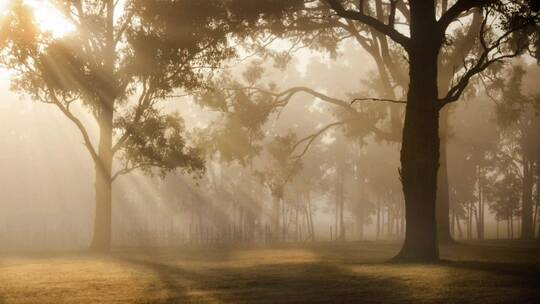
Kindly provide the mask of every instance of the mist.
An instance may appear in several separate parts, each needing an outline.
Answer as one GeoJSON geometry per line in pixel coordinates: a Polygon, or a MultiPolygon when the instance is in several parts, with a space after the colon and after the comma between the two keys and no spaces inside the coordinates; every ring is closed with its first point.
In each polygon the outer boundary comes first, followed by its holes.
{"type": "Polygon", "coordinates": [[[540,217],[540,97],[538,57],[538,5],[534,2],[469,4],[464,1],[283,1],[262,1],[256,5],[247,1],[7,1],[0,1],[0,122],[0,286],[0,303],[115,303],[336,303],[369,302],[377,303],[428,302],[532,303],[538,300],[540,217]]]}

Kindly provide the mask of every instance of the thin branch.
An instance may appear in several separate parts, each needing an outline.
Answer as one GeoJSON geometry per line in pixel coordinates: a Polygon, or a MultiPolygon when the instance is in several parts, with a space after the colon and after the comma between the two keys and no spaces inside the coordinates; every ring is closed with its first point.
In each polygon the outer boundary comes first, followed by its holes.
{"type": "Polygon", "coordinates": [[[440,108],[449,103],[457,101],[461,96],[470,82],[471,78],[487,69],[492,63],[503,61],[504,59],[513,58],[519,56],[527,47],[526,43],[519,44],[515,51],[508,53],[503,53],[500,48],[504,43],[508,41],[508,37],[513,33],[522,29],[528,26],[528,23],[524,23],[506,32],[500,36],[489,46],[485,40],[486,26],[489,13],[487,11],[480,27],[480,43],[483,49],[483,51],[476,63],[469,68],[468,69],[465,63],[463,65],[466,70],[458,82],[448,92],[445,97],[439,100],[440,104],[440,108]],[[491,53],[495,50],[499,56],[494,56],[490,58],[491,53]]]}
{"type": "Polygon", "coordinates": [[[352,118],[354,119],[349,119],[332,123],[322,128],[313,134],[309,135],[310,136],[305,137],[299,141],[293,146],[292,151],[295,151],[301,144],[306,143],[301,153],[294,156],[289,157],[294,160],[298,160],[302,158],[307,152],[312,144],[317,138],[328,130],[334,127],[349,123],[353,121],[358,120],[358,118],[352,118]]]}
{"type": "Polygon", "coordinates": [[[137,169],[144,167],[145,166],[141,164],[139,165],[138,165],[130,167],[126,165],[126,167],[122,169],[117,171],[111,178],[112,183],[113,182],[120,176],[125,175],[137,169]]]}
{"type": "MultiPolygon", "coordinates": [[[[136,107],[135,114],[133,121],[134,124],[138,123],[144,113],[145,110],[150,106],[151,100],[149,92],[149,87],[147,83],[146,78],[143,82],[143,90],[139,96],[138,103],[136,107]]],[[[131,131],[126,129],[125,131],[115,144],[113,145],[112,150],[113,155],[117,153],[119,149],[120,150],[131,134],[131,131]]]]}
{"type": "Polygon", "coordinates": [[[407,102],[403,100],[384,99],[382,98],[355,98],[351,101],[351,105],[358,101],[370,101],[383,102],[387,102],[399,104],[406,104],[407,102]]]}

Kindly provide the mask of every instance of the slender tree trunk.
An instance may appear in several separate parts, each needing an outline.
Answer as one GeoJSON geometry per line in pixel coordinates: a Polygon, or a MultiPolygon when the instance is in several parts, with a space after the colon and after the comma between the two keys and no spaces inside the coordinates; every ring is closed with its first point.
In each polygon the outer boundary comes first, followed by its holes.
{"type": "Polygon", "coordinates": [[[356,202],[357,206],[354,210],[355,216],[356,232],[356,236],[359,241],[363,240],[364,230],[364,209],[362,203],[361,203],[363,199],[364,193],[364,189],[363,178],[361,179],[358,178],[358,171],[356,171],[355,174],[355,179],[359,186],[359,196],[360,200],[356,202]]]}
{"type": "Polygon", "coordinates": [[[344,218],[344,176],[343,169],[340,169],[339,172],[339,181],[338,179],[339,184],[338,188],[339,196],[339,239],[341,241],[345,241],[346,237],[345,225],[344,218]]]}
{"type": "MultiPolygon", "coordinates": [[[[440,164],[438,177],[437,206],[438,239],[440,243],[449,243],[453,242],[449,227],[449,210],[450,198],[449,196],[447,146],[449,138],[449,127],[448,122],[450,114],[450,108],[446,107],[441,111],[440,120],[441,125],[440,132],[440,164]]],[[[446,56],[445,60],[439,60],[439,94],[443,95],[449,90],[454,80],[455,67],[461,65],[463,57],[470,53],[474,46],[476,39],[476,34],[480,28],[482,19],[480,10],[476,10],[473,14],[473,19],[469,30],[471,34],[462,37],[455,46],[453,53],[446,56]]],[[[441,2],[441,13],[446,12],[448,5],[448,1],[446,0],[441,2]]]]}
{"type": "Polygon", "coordinates": [[[441,34],[437,30],[434,1],[427,1],[410,1],[411,17],[411,36],[409,54],[409,70],[410,81],[406,109],[406,113],[401,154],[401,177],[406,205],[406,233],[403,246],[397,257],[398,260],[420,261],[424,262],[435,261],[439,259],[437,235],[436,209],[437,175],[439,164],[440,149],[439,144],[439,113],[437,79],[438,54],[442,40],[441,34]]]}
{"type": "Polygon", "coordinates": [[[531,240],[534,238],[533,215],[533,205],[532,201],[533,183],[533,175],[532,164],[529,160],[525,159],[523,163],[523,170],[522,193],[522,209],[521,232],[521,238],[524,240],[531,240]]]}
{"type": "Polygon", "coordinates": [[[482,170],[480,164],[477,169],[478,190],[478,205],[477,218],[476,216],[477,222],[477,236],[478,240],[483,240],[484,238],[484,220],[483,199],[483,193],[482,174],[482,170]]]}
{"type": "MultiPolygon", "coordinates": [[[[540,202],[540,174],[537,174],[536,179],[536,202],[535,221],[535,232],[537,228],[538,230],[536,236],[538,238],[540,238],[540,222],[539,218],[540,202]]],[[[539,173],[540,171],[540,162],[536,162],[536,168],[539,173]]]]}
{"type": "MultiPolygon", "coordinates": [[[[357,240],[362,241],[364,237],[364,231],[363,214],[361,213],[357,216],[356,226],[357,224],[357,240]]],[[[363,211],[359,211],[361,212],[363,211]]]]}
{"type": "Polygon", "coordinates": [[[297,194],[297,201],[295,207],[295,240],[297,243],[300,239],[299,230],[300,229],[299,226],[299,197],[297,194]]]}
{"type": "Polygon", "coordinates": [[[455,220],[456,220],[455,216],[455,212],[453,211],[451,212],[450,213],[451,220],[450,223],[450,228],[451,234],[454,240],[455,236],[455,220]]]}
{"type": "Polygon", "coordinates": [[[93,238],[90,248],[94,251],[106,251],[110,250],[111,243],[112,223],[112,182],[111,178],[112,162],[112,111],[103,110],[100,119],[100,139],[98,151],[99,158],[99,162],[95,164],[96,179],[95,184],[95,202],[96,206],[95,211],[94,231],[93,238]]]}
{"type": "Polygon", "coordinates": [[[282,218],[281,222],[282,234],[282,241],[285,242],[287,241],[287,232],[288,220],[287,215],[286,202],[284,198],[281,199],[282,209],[282,218]]]}
{"type": "Polygon", "coordinates": [[[440,115],[440,165],[438,173],[437,186],[437,203],[436,207],[438,231],[438,241],[443,244],[454,242],[450,233],[449,199],[449,192],[447,162],[448,121],[449,117],[449,107],[442,108],[440,115]]]}
{"type": "Polygon", "coordinates": [[[309,226],[311,238],[311,241],[315,241],[315,233],[313,219],[312,215],[311,202],[311,198],[309,190],[308,189],[307,196],[307,208],[308,212],[309,226]]]}
{"type": "Polygon", "coordinates": [[[405,206],[402,201],[401,206],[400,219],[399,228],[400,232],[399,233],[400,238],[403,238],[405,235],[405,206]]]}
{"type": "Polygon", "coordinates": [[[458,216],[456,214],[455,216],[457,229],[458,231],[459,239],[463,239],[463,232],[461,226],[460,220],[458,216]]]}
{"type": "Polygon", "coordinates": [[[510,239],[514,239],[514,228],[513,215],[511,215],[510,218],[510,239]]]}
{"type": "Polygon", "coordinates": [[[107,83],[111,87],[106,87],[100,88],[99,96],[100,100],[98,116],[98,121],[100,132],[100,136],[98,150],[98,160],[95,164],[96,178],[95,186],[96,196],[96,201],[95,218],[93,239],[89,248],[94,251],[109,251],[111,245],[112,223],[112,170],[113,154],[112,149],[113,127],[115,95],[114,65],[115,59],[114,24],[114,0],[106,0],[107,15],[106,20],[106,45],[103,49],[104,64],[102,78],[103,83],[107,83]]]}
{"type": "Polygon", "coordinates": [[[500,221],[497,217],[496,222],[496,238],[498,241],[499,237],[499,231],[500,221]]]}
{"type": "Polygon", "coordinates": [[[279,220],[280,216],[281,198],[277,196],[273,195],[273,200],[271,226],[271,231],[272,239],[273,241],[277,241],[279,240],[280,230],[279,220]]]}
{"type": "Polygon", "coordinates": [[[377,224],[376,231],[376,240],[378,240],[380,239],[380,235],[381,231],[380,232],[381,222],[381,205],[380,198],[379,196],[377,203],[377,209],[376,214],[377,212],[376,226],[377,224]]]}

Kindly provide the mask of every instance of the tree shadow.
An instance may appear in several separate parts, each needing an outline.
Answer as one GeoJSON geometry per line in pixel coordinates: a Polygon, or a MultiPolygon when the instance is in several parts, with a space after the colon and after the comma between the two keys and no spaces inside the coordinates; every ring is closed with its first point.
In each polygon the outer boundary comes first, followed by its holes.
{"type": "Polygon", "coordinates": [[[393,279],[376,278],[359,275],[330,263],[304,263],[261,265],[245,267],[218,267],[193,271],[175,265],[165,264],[159,262],[129,258],[122,258],[122,262],[127,262],[139,267],[150,269],[156,273],[168,296],[165,303],[207,302],[234,303],[403,303],[408,301],[403,296],[407,293],[397,281],[393,279]]]}
{"type": "Polygon", "coordinates": [[[540,286],[540,264],[520,263],[495,262],[485,261],[463,261],[441,260],[437,265],[450,268],[477,271],[488,272],[497,275],[513,276],[525,280],[530,285],[540,286]]]}

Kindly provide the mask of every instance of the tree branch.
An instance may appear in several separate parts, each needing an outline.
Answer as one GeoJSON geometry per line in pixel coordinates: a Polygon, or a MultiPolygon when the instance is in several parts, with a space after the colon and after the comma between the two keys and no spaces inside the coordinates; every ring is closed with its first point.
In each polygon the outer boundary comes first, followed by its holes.
{"type": "MultiPolygon", "coordinates": [[[[150,99],[149,89],[146,80],[143,83],[143,90],[139,98],[137,106],[136,105],[135,115],[133,119],[133,123],[138,123],[147,108],[150,104],[150,99]]],[[[125,131],[115,144],[113,145],[112,150],[113,155],[117,153],[122,147],[122,146],[127,140],[131,134],[130,130],[125,130],[125,131]]]]}
{"type": "Polygon", "coordinates": [[[450,23],[452,23],[456,19],[463,13],[473,8],[478,7],[483,7],[490,4],[494,2],[494,0],[458,0],[455,4],[446,11],[441,17],[438,22],[439,29],[441,33],[445,33],[450,23]]]}
{"type": "Polygon", "coordinates": [[[457,83],[448,92],[444,98],[440,99],[440,108],[449,103],[457,101],[461,96],[470,82],[471,78],[487,69],[493,63],[502,61],[502,60],[519,56],[527,47],[527,41],[521,41],[524,43],[517,45],[516,49],[512,52],[502,54],[501,47],[509,38],[511,34],[529,26],[527,22],[507,31],[501,35],[490,45],[486,42],[484,35],[487,33],[486,26],[489,12],[486,13],[480,27],[479,35],[480,44],[483,49],[483,51],[476,62],[469,69],[464,62],[464,67],[466,70],[457,83]],[[495,54],[500,54],[491,56],[492,51],[496,50],[495,54]]]}
{"type": "Polygon", "coordinates": [[[351,118],[353,119],[349,119],[332,123],[322,128],[313,134],[309,135],[310,136],[305,137],[299,141],[293,146],[292,151],[295,151],[299,146],[305,142],[307,142],[307,143],[301,153],[297,155],[289,157],[294,160],[298,160],[304,156],[307,152],[312,144],[317,138],[328,130],[334,127],[348,123],[359,119],[357,118],[351,118]]]}
{"type": "MultiPolygon", "coordinates": [[[[83,137],[84,143],[86,147],[90,153],[92,158],[96,164],[100,164],[100,159],[98,154],[92,144],[91,140],[85,127],[83,123],[69,110],[69,106],[64,106],[54,91],[49,87],[47,88],[52,99],[52,104],[56,105],[66,117],[72,121],[76,126],[80,132],[83,137]]],[[[50,103],[49,101],[45,103],[50,103]]]]}
{"type": "Polygon", "coordinates": [[[383,102],[387,102],[399,104],[406,104],[407,102],[403,100],[384,99],[382,98],[354,98],[351,102],[351,104],[353,104],[358,101],[370,101],[383,102]]]}
{"type": "Polygon", "coordinates": [[[410,38],[402,34],[391,26],[388,25],[375,18],[365,14],[361,11],[354,11],[345,9],[342,4],[339,0],[325,0],[330,6],[337,14],[339,16],[343,18],[354,20],[361,22],[364,24],[369,26],[381,33],[389,37],[394,41],[399,44],[407,50],[410,48],[410,38]]]}

